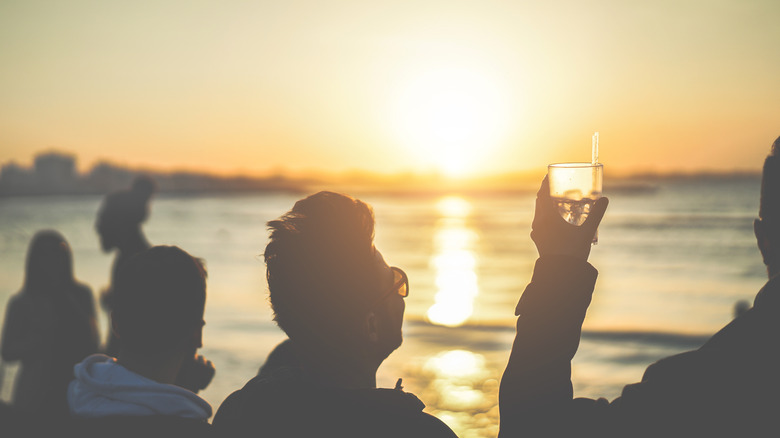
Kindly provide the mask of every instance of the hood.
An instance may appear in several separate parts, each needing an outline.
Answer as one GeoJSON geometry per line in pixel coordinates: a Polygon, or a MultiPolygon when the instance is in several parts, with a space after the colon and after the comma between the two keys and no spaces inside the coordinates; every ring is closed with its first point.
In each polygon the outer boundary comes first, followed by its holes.
{"type": "Polygon", "coordinates": [[[136,416],[161,415],[206,420],[211,416],[212,408],[207,402],[192,392],[173,384],[163,384],[144,377],[128,370],[111,357],[97,354],[88,357],[74,367],[75,380],[70,383],[67,394],[70,411],[75,417],[92,418],[110,416],[136,416]]]}

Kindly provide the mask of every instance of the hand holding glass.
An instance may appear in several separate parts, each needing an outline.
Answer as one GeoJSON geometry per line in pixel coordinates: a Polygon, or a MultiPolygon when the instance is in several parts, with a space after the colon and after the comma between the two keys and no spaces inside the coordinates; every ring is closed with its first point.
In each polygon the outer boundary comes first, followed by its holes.
{"type": "MultiPolygon", "coordinates": [[[[558,163],[548,165],[548,178],[551,197],[556,204],[561,215],[567,222],[577,226],[582,225],[587,218],[593,205],[602,195],[603,164],[593,163],[558,163]]],[[[597,235],[594,235],[593,243],[597,243],[597,235]]]]}

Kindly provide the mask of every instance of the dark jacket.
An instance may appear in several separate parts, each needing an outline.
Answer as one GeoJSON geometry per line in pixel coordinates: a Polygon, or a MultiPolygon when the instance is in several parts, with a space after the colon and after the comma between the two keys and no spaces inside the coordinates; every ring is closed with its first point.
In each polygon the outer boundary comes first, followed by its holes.
{"type": "Polygon", "coordinates": [[[754,306],[722,329],[699,349],[663,359],[648,367],[641,382],[626,386],[621,396],[613,401],[572,398],[571,361],[578,347],[582,325],[598,272],[588,263],[565,257],[550,257],[538,259],[532,278],[517,306],[517,334],[507,368],[502,379],[499,400],[501,415],[500,437],[537,436],[764,436],[780,434],[780,420],[776,420],[780,405],[780,278],[772,279],[757,295],[754,306]]]}
{"type": "Polygon", "coordinates": [[[400,389],[343,389],[317,387],[300,367],[280,365],[264,368],[258,376],[251,380],[240,390],[233,393],[223,402],[213,420],[214,429],[219,435],[229,437],[240,436],[299,437],[326,436],[351,437],[456,437],[443,422],[423,411],[424,405],[417,397],[400,389]]]}
{"type": "Polygon", "coordinates": [[[212,426],[205,421],[201,420],[159,415],[153,416],[111,416],[87,419],[62,416],[45,416],[22,412],[10,407],[0,406],[0,435],[4,438],[55,437],[94,438],[124,438],[171,438],[176,437],[199,438],[213,437],[212,426]]]}
{"type": "Polygon", "coordinates": [[[137,438],[170,438],[174,437],[203,438],[213,436],[211,425],[202,420],[160,415],[150,416],[110,416],[98,418],[83,419],[59,415],[42,415],[21,411],[13,407],[0,402],[0,434],[3,438],[54,437],[103,438],[107,437],[118,438],[128,437],[137,438]]]}
{"type": "Polygon", "coordinates": [[[66,436],[82,438],[126,437],[139,438],[169,438],[178,437],[197,438],[214,436],[212,432],[212,426],[205,421],[201,420],[170,416],[158,415],[156,416],[112,416],[90,419],[70,419],[66,426],[68,432],[66,436]]]}

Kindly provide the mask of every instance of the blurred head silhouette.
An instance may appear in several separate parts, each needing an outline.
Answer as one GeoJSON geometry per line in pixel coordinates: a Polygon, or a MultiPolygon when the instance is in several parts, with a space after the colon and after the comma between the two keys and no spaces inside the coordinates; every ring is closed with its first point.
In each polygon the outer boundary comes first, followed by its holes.
{"type": "Polygon", "coordinates": [[[765,160],[762,173],[761,192],[759,212],[759,218],[754,221],[754,230],[760,250],[770,278],[780,273],[780,155],[780,136],[772,146],[769,154],[765,160]]]}
{"type": "Polygon", "coordinates": [[[72,253],[70,247],[65,239],[59,232],[52,230],[44,230],[36,233],[32,239],[28,249],[25,274],[24,289],[26,293],[44,294],[62,290],[62,286],[75,284],[73,269],[72,253]]]}
{"type": "Polygon", "coordinates": [[[155,246],[132,256],[118,272],[115,288],[115,299],[112,314],[112,327],[121,340],[120,356],[128,353],[138,355],[180,354],[184,357],[190,356],[202,345],[202,331],[206,292],[206,273],[201,263],[180,248],[172,246],[155,246]]]}
{"type": "Polygon", "coordinates": [[[96,229],[100,237],[103,250],[107,252],[115,248],[121,249],[134,239],[138,239],[140,234],[140,225],[147,219],[149,212],[148,203],[155,189],[154,181],[146,176],[139,176],[134,181],[130,189],[112,193],[106,196],[98,214],[96,229]]]}
{"type": "Polygon", "coordinates": [[[409,285],[401,269],[389,267],[373,244],[374,218],[371,208],[363,202],[343,194],[320,192],[297,202],[292,209],[278,220],[269,221],[270,240],[264,253],[270,297],[277,324],[284,330],[303,355],[325,367],[335,364],[348,368],[360,367],[364,371],[375,371],[379,364],[402,343],[401,327],[405,305],[403,298],[409,285]]]}

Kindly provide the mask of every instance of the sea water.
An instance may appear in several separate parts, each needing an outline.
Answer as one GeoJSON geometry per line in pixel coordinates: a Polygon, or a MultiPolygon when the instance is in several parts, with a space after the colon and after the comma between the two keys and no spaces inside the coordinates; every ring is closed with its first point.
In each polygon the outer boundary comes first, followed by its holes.
{"type": "MultiPolygon", "coordinates": [[[[601,272],[584,325],[583,339],[572,367],[575,396],[614,398],[624,385],[640,380],[646,366],[661,357],[700,346],[710,335],[731,320],[735,302],[751,299],[767,279],[752,233],[752,221],[758,211],[759,178],[661,180],[627,189],[604,187],[611,202],[599,230],[600,243],[591,250],[590,262],[601,272]]],[[[459,194],[405,196],[375,193],[358,196],[373,206],[376,217],[376,244],[389,264],[403,268],[409,274],[410,294],[406,299],[404,343],[378,370],[378,386],[391,387],[402,376],[404,389],[416,393],[427,405],[426,410],[447,422],[461,436],[496,436],[498,416],[497,403],[498,384],[514,337],[514,307],[532,273],[537,252],[529,236],[534,207],[535,187],[521,192],[474,196],[459,194]]],[[[201,393],[216,409],[224,398],[254,376],[273,346],[285,337],[272,321],[261,254],[267,241],[266,222],[286,212],[301,195],[281,194],[177,196],[160,194],[153,198],[150,217],[143,228],[152,244],[175,244],[205,260],[209,276],[203,353],[218,369],[211,386],[201,393]]],[[[24,260],[29,240],[38,229],[53,228],[61,231],[73,247],[76,277],[91,286],[95,294],[108,285],[112,255],[102,253],[93,226],[101,198],[97,196],[0,198],[0,316],[10,295],[18,291],[23,281],[24,260]]],[[[9,400],[15,365],[8,365],[0,397],[9,400]]],[[[106,314],[100,313],[100,327],[104,338],[108,324],[106,314]]]]}

